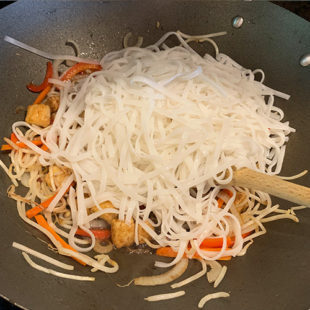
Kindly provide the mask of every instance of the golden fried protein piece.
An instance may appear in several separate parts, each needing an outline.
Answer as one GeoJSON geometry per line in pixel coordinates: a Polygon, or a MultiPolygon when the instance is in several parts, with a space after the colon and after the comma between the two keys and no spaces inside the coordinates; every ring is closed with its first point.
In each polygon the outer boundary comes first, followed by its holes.
{"type": "Polygon", "coordinates": [[[59,95],[53,95],[49,97],[48,97],[44,103],[44,104],[49,106],[51,110],[52,113],[56,112],[58,110],[60,102],[60,98],[59,95]]]}
{"type": "Polygon", "coordinates": [[[59,188],[67,176],[71,174],[70,173],[69,169],[65,167],[61,167],[54,165],[49,167],[49,173],[45,175],[45,181],[51,189],[53,189],[52,184],[52,178],[56,189],[59,188]]]}
{"type": "Polygon", "coordinates": [[[134,235],[135,227],[134,222],[132,219],[130,225],[127,225],[124,221],[116,219],[113,219],[111,225],[111,237],[112,241],[116,248],[126,247],[131,246],[134,242],[134,235]]]}
{"type": "MultiPolygon", "coordinates": [[[[112,220],[117,218],[117,214],[113,213],[107,213],[102,215],[99,217],[105,220],[105,221],[111,225],[112,221],[112,220]]],[[[115,209],[114,208],[113,204],[109,201],[106,201],[99,204],[99,205],[101,209],[111,208],[115,209]]],[[[91,213],[94,213],[98,211],[98,208],[95,206],[90,209],[91,213]]]]}
{"type": "Polygon", "coordinates": [[[27,123],[37,125],[42,127],[46,127],[50,125],[51,114],[51,110],[49,106],[44,104],[33,104],[28,106],[27,111],[26,119],[25,120],[27,123]]]}
{"type": "MultiPolygon", "coordinates": [[[[131,246],[134,242],[135,228],[135,224],[133,220],[132,219],[130,225],[127,225],[124,221],[117,219],[113,219],[111,225],[111,237],[112,241],[116,248],[126,247],[131,246]]],[[[143,228],[139,225],[138,230],[139,244],[144,243],[145,243],[144,238],[150,239],[151,237],[147,234],[149,233],[145,232],[143,228]]],[[[148,225],[151,227],[149,224],[148,225]]]]}

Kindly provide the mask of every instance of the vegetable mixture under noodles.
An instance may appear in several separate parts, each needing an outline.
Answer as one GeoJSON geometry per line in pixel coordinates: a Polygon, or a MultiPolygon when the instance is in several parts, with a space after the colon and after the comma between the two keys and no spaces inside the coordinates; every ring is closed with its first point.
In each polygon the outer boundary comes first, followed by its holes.
{"type": "MultiPolygon", "coordinates": [[[[153,45],[144,48],[132,47],[109,53],[98,63],[91,61],[76,64],[63,71],[58,58],[48,68],[44,86],[30,85],[32,91],[42,91],[34,104],[28,107],[26,120],[13,123],[11,139],[6,139],[12,163],[7,172],[14,184],[9,191],[10,196],[18,201],[18,213],[29,224],[38,228],[48,236],[61,254],[73,256],[77,261],[93,267],[92,271],[116,272],[119,266],[107,254],[114,247],[119,248],[145,243],[160,256],[174,257],[169,263],[157,261],[156,266],[167,267],[180,263],[187,265],[182,258],[195,258],[201,261],[203,268],[199,274],[185,281],[183,286],[206,273],[206,263],[218,269],[208,274],[217,287],[226,271],[213,260],[225,259],[244,254],[254,238],[266,232],[262,223],[276,219],[287,218],[299,221],[293,212],[279,209],[279,205],[272,205],[270,196],[265,193],[229,185],[235,169],[245,167],[271,175],[278,174],[281,170],[289,133],[294,131],[284,119],[283,111],[273,105],[275,96],[289,99],[288,95],[271,89],[264,85],[264,73],[259,69],[253,71],[244,68],[226,55],[219,53],[218,47],[210,37],[224,34],[191,36],[178,32],[170,32],[153,45]],[[189,45],[191,41],[207,42],[215,46],[215,58],[208,54],[201,57],[189,45]],[[24,198],[14,192],[19,180],[30,189],[24,198]],[[93,258],[84,254],[93,248],[102,254],[93,258]],[[168,47],[171,36],[177,37],[180,45],[168,47]]],[[[168,283],[161,279],[158,283],[168,283]]]]}

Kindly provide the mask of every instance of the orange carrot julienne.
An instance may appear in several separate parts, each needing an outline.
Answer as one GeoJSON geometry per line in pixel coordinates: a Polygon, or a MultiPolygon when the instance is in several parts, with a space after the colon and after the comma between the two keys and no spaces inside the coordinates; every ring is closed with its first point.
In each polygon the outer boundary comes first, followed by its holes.
{"type": "Polygon", "coordinates": [[[18,140],[17,136],[13,133],[11,133],[11,138],[10,136],[11,141],[15,143],[19,141],[18,140]]]}
{"type": "MultiPolygon", "coordinates": [[[[13,150],[13,147],[12,146],[8,144],[5,144],[1,146],[1,151],[13,150]]],[[[28,148],[28,146],[24,143],[19,141],[15,142],[13,141],[15,144],[21,148],[28,148]]],[[[39,146],[43,144],[44,143],[40,140],[33,140],[29,142],[33,143],[35,145],[39,146]]]]}
{"type": "MultiPolygon", "coordinates": [[[[42,202],[38,205],[26,211],[26,216],[29,218],[31,218],[35,216],[43,210],[47,208],[51,203],[58,193],[55,193],[55,194],[46,200],[42,202]]],[[[66,190],[64,194],[65,195],[69,190],[72,185],[71,183],[70,185],[66,190]]]]}
{"type": "Polygon", "coordinates": [[[57,194],[57,193],[52,196],[38,205],[26,211],[26,216],[29,218],[31,218],[35,216],[43,210],[47,208],[53,200],[57,194]]]}
{"type": "Polygon", "coordinates": [[[230,197],[234,196],[233,195],[233,193],[227,189],[226,188],[222,190],[230,197]]]}
{"type": "MultiPolygon", "coordinates": [[[[109,238],[111,234],[109,229],[90,229],[90,230],[94,235],[95,238],[99,240],[104,240],[109,238]]],[[[85,231],[79,228],[78,228],[76,232],[77,235],[89,237],[89,234],[85,231]]]]}
{"type": "Polygon", "coordinates": [[[223,205],[224,201],[220,198],[216,201],[218,202],[218,206],[220,209],[223,205]]]}
{"type": "MultiPolygon", "coordinates": [[[[210,251],[217,252],[221,251],[223,244],[223,239],[221,238],[205,238],[200,245],[200,249],[204,251],[210,251]]],[[[162,247],[158,249],[157,248],[156,254],[160,256],[172,257],[176,257],[177,253],[170,247],[162,247]]],[[[235,237],[234,236],[230,237],[228,235],[227,240],[227,249],[231,248],[233,245],[235,241],[235,237]]],[[[230,260],[232,256],[225,256],[218,259],[221,260],[230,260]]],[[[250,235],[253,232],[249,232],[242,234],[243,239],[244,238],[250,235]]],[[[199,254],[196,252],[192,257],[197,259],[201,258],[199,254]]],[[[188,257],[185,255],[184,253],[184,257],[188,257]]]]}
{"type": "Polygon", "coordinates": [[[49,149],[44,143],[41,147],[42,150],[45,151],[49,151],[49,149]]]}
{"type": "MultiPolygon", "coordinates": [[[[223,245],[223,238],[205,238],[200,245],[201,250],[202,249],[209,248],[221,248],[223,245]]],[[[230,237],[228,237],[226,238],[227,242],[227,246],[228,248],[230,247],[234,244],[234,240],[230,237]]]]}
{"type": "MultiPolygon", "coordinates": [[[[50,226],[42,215],[36,215],[35,218],[38,224],[42,227],[49,231],[55,238],[56,240],[60,242],[60,243],[64,248],[69,249],[75,252],[77,252],[77,251],[63,240],[50,226]]],[[[86,263],[74,257],[71,257],[74,259],[85,267],[86,263]]]]}
{"type": "Polygon", "coordinates": [[[60,80],[65,81],[67,81],[71,79],[76,75],[79,73],[84,71],[87,70],[97,71],[102,70],[102,69],[101,65],[97,64],[93,64],[83,63],[82,62],[76,64],[67,70],[61,78],[60,80]]]}
{"type": "MultiPolygon", "coordinates": [[[[177,252],[173,251],[174,250],[170,247],[162,247],[156,250],[156,254],[159,256],[170,257],[175,257],[177,256],[177,252]]],[[[215,252],[218,251],[222,250],[218,248],[205,248],[207,249],[203,249],[203,250],[215,252]]],[[[224,256],[218,259],[219,260],[230,260],[231,258],[231,256],[224,256]]],[[[197,259],[201,259],[200,255],[196,252],[195,252],[192,258],[197,259]]],[[[188,256],[184,253],[183,257],[185,258],[188,256]]]]}
{"type": "Polygon", "coordinates": [[[42,102],[51,89],[51,85],[48,85],[38,96],[36,99],[33,104],[38,104],[42,102]]]}
{"type": "MultiPolygon", "coordinates": [[[[62,81],[66,81],[69,80],[77,74],[88,69],[93,71],[97,71],[102,69],[101,65],[97,64],[77,63],[66,71],[64,75],[62,76],[60,80],[62,81]]],[[[38,104],[42,102],[51,89],[52,86],[50,84],[45,88],[43,90],[36,99],[33,104],[38,104]]]]}
{"type": "MultiPolygon", "coordinates": [[[[201,249],[210,248],[221,248],[223,245],[223,239],[221,238],[214,238],[210,237],[212,238],[206,238],[201,242],[200,247],[201,249]]],[[[229,248],[230,248],[234,245],[235,239],[235,238],[233,235],[232,237],[228,236],[226,239],[228,249],[229,248]]],[[[247,233],[242,234],[242,238],[244,238],[251,234],[251,232],[247,232],[247,233]]]]}

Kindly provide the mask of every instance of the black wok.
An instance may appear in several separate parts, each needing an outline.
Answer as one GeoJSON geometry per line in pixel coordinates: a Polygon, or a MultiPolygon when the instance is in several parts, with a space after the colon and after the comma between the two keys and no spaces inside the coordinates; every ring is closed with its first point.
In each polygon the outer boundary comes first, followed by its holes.
{"type": "MultiPolygon", "coordinates": [[[[249,69],[261,68],[265,71],[267,85],[292,95],[290,101],[277,100],[276,104],[284,110],[286,117],[297,131],[289,141],[282,175],[295,174],[309,167],[310,148],[309,144],[310,122],[310,70],[299,65],[299,56],[310,52],[310,23],[285,10],[267,2],[134,1],[130,2],[64,1],[19,1],[0,11],[0,38],[8,35],[38,48],[55,53],[71,53],[70,48],[64,45],[68,38],[76,41],[86,56],[99,58],[107,52],[121,48],[124,35],[130,31],[137,35],[144,35],[144,46],[153,43],[167,31],[179,29],[186,33],[195,34],[223,31],[227,31],[229,35],[215,39],[221,50],[249,69]],[[244,16],[245,22],[241,29],[232,29],[230,20],[237,15],[244,16]],[[161,27],[155,27],[158,20],[161,27]]],[[[10,183],[7,177],[1,172],[0,183],[0,294],[14,303],[28,309],[195,309],[200,298],[206,294],[218,291],[232,292],[230,298],[210,302],[207,309],[265,309],[280,310],[289,309],[304,310],[310,307],[309,285],[310,277],[309,263],[310,259],[310,211],[306,210],[299,211],[300,223],[283,220],[266,225],[268,233],[256,240],[246,256],[233,259],[227,263],[228,274],[217,290],[213,289],[204,278],[184,288],[187,295],[174,300],[156,303],[148,303],[142,299],[147,296],[170,291],[169,286],[150,288],[133,287],[119,288],[114,283],[125,283],[137,275],[157,273],[153,267],[154,255],[129,255],[125,249],[112,254],[119,263],[120,271],[116,274],[97,274],[94,284],[61,279],[33,270],[24,260],[21,253],[11,247],[12,241],[17,241],[56,258],[60,257],[47,249],[47,245],[38,239],[47,241],[44,237],[19,219],[14,201],[7,199],[6,190],[10,183]]],[[[25,85],[35,78],[38,83],[44,74],[45,60],[10,45],[0,39],[0,103],[1,107],[0,122],[0,136],[9,136],[12,122],[24,118],[23,113],[16,113],[16,107],[31,104],[34,97],[26,90],[25,85]]],[[[74,264],[76,274],[90,275],[89,268],[82,267],[67,257],[61,257],[62,261],[74,264]]],[[[201,266],[193,261],[185,276],[197,272],[201,266]]],[[[297,182],[310,186],[310,176],[305,176],[297,182]]],[[[287,208],[292,205],[281,200],[282,207],[287,208]]],[[[6,155],[0,154],[1,160],[8,163],[6,155]]],[[[201,53],[206,47],[200,47],[201,53]]]]}

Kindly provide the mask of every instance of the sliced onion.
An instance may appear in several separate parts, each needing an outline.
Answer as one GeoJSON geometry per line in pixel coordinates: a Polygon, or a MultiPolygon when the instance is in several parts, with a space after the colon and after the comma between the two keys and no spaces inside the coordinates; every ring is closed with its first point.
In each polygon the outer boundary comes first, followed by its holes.
{"type": "Polygon", "coordinates": [[[205,296],[199,301],[198,308],[204,308],[202,307],[206,304],[205,303],[212,299],[227,297],[231,296],[230,295],[229,293],[223,292],[216,292],[218,293],[209,294],[205,296]]]}
{"type": "Polygon", "coordinates": [[[162,274],[154,276],[147,276],[139,277],[134,279],[134,283],[135,285],[148,286],[153,286],[166,284],[173,281],[178,278],[184,273],[187,268],[188,264],[188,260],[187,258],[183,258],[172,268],[168,271],[162,274]]]}
{"type": "Polygon", "coordinates": [[[220,284],[223,279],[225,275],[227,270],[227,266],[223,266],[220,273],[214,283],[214,288],[215,288],[220,284]]]}
{"type": "Polygon", "coordinates": [[[171,299],[185,295],[185,291],[177,291],[179,292],[163,294],[155,295],[144,298],[147,301],[157,301],[171,299]]]}
{"type": "Polygon", "coordinates": [[[95,281],[95,278],[93,277],[88,277],[75,275],[69,274],[64,273],[56,271],[55,270],[46,268],[37,264],[33,262],[29,256],[24,252],[22,252],[22,254],[29,265],[34,268],[45,273],[54,275],[55,276],[59,277],[73,280],[86,281],[95,281]]]}
{"type": "Polygon", "coordinates": [[[172,284],[171,287],[173,288],[177,288],[185,285],[198,279],[206,274],[207,269],[206,262],[203,260],[201,260],[202,270],[199,272],[184,280],[180,282],[172,284]]]}
{"type": "Polygon", "coordinates": [[[100,240],[96,240],[93,250],[98,253],[101,254],[106,254],[112,251],[113,247],[113,244],[109,241],[105,241],[106,245],[103,245],[101,241],[100,243],[100,240]]]}
{"type": "Polygon", "coordinates": [[[213,283],[218,277],[221,272],[222,268],[222,266],[216,261],[207,261],[207,263],[211,268],[212,269],[208,272],[207,273],[207,278],[209,282],[209,283],[213,283]]]}

